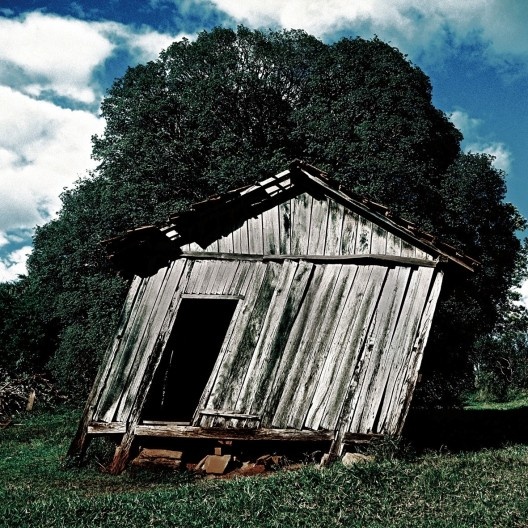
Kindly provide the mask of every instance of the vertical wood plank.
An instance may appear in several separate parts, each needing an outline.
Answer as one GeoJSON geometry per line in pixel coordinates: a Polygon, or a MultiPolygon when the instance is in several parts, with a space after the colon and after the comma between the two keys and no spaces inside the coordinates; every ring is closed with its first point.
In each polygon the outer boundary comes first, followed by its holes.
{"type": "Polygon", "coordinates": [[[120,444],[116,449],[113,460],[108,471],[112,474],[120,473],[124,468],[129,457],[135,435],[135,431],[140,419],[142,410],[157,368],[160,362],[162,353],[170,334],[180,302],[182,296],[174,295],[173,300],[170,304],[164,318],[155,342],[152,348],[152,353],[143,357],[145,364],[137,378],[137,386],[133,386],[128,392],[133,394],[122,413],[126,415],[127,429],[121,440],[120,444]]]}
{"type": "Polygon", "coordinates": [[[145,290],[140,287],[144,284],[144,280],[136,275],[131,283],[123,306],[120,315],[115,333],[115,337],[111,344],[107,347],[92,387],[91,391],[84,408],[82,417],[75,435],[69,447],[67,457],[76,457],[80,460],[82,460],[87,444],[87,435],[88,425],[91,420],[97,419],[94,415],[99,401],[104,389],[108,382],[108,376],[110,372],[122,339],[128,326],[132,313],[140,302],[142,292],[145,290]]]}
{"type": "Polygon", "coordinates": [[[388,255],[401,256],[401,248],[402,242],[401,238],[397,236],[390,232],[387,232],[387,243],[386,254],[388,255]]]}
{"type": "Polygon", "coordinates": [[[291,242],[292,220],[291,202],[288,200],[283,202],[278,206],[279,220],[279,254],[283,255],[287,255],[291,254],[291,242]]]}
{"type": "Polygon", "coordinates": [[[192,293],[193,284],[196,280],[199,274],[193,272],[196,265],[199,261],[188,259],[185,271],[185,275],[186,277],[184,282],[185,284],[184,289],[185,287],[184,293],[192,293]]]}
{"type": "Polygon", "coordinates": [[[124,393],[130,385],[130,379],[134,377],[138,364],[141,360],[140,354],[141,344],[149,331],[149,323],[156,310],[156,304],[169,273],[167,268],[161,268],[157,274],[149,278],[146,289],[135,319],[132,324],[128,337],[121,350],[120,356],[109,380],[104,399],[102,397],[98,413],[101,421],[112,422],[124,393]]]}
{"type": "Polygon", "coordinates": [[[395,414],[399,414],[401,409],[397,403],[399,390],[409,362],[413,354],[413,345],[419,323],[428,294],[430,285],[435,269],[431,268],[419,268],[412,272],[403,305],[401,311],[398,325],[395,331],[389,347],[389,354],[394,356],[391,373],[387,380],[384,391],[383,400],[376,426],[377,430],[390,434],[394,432],[391,428],[397,421],[397,417],[393,419],[395,414]]]}
{"type": "MultiPolygon", "coordinates": [[[[281,272],[263,324],[259,339],[256,345],[236,404],[236,408],[245,412],[250,412],[251,408],[255,406],[255,400],[265,392],[265,385],[268,381],[267,377],[270,368],[276,361],[276,355],[282,352],[274,346],[277,333],[281,328],[281,322],[283,318],[283,314],[288,312],[286,309],[292,284],[299,264],[295,261],[285,260],[282,265],[281,272]]],[[[260,399],[256,404],[261,405],[260,399]]]]}
{"type": "Polygon", "coordinates": [[[386,254],[387,248],[387,238],[388,234],[386,230],[377,225],[373,224],[372,237],[370,253],[382,255],[386,254]]]}
{"type": "Polygon", "coordinates": [[[310,283],[315,265],[301,260],[296,268],[295,274],[287,295],[287,299],[279,319],[275,335],[270,342],[269,353],[263,362],[264,370],[260,379],[260,385],[257,389],[249,410],[250,413],[260,414],[261,420],[261,427],[271,426],[270,417],[274,414],[276,405],[286,379],[289,375],[289,370],[291,363],[297,352],[296,347],[291,346],[291,335],[294,327],[297,323],[302,300],[310,283]]]}
{"type": "Polygon", "coordinates": [[[198,288],[198,283],[194,290],[194,294],[209,294],[214,295],[222,292],[225,281],[225,275],[228,267],[238,261],[216,261],[213,260],[209,261],[205,261],[203,266],[200,271],[203,274],[207,275],[204,279],[203,283],[198,288]]]}
{"type": "Polygon", "coordinates": [[[249,275],[251,274],[254,267],[255,261],[240,261],[237,271],[231,283],[226,285],[223,291],[223,294],[228,295],[244,295],[248,285],[247,283],[250,279],[249,275]]]}
{"type": "Polygon", "coordinates": [[[210,265],[210,261],[206,260],[196,260],[193,265],[190,278],[186,285],[185,289],[185,293],[195,294],[200,292],[203,284],[206,280],[208,276],[207,270],[210,265]]]}
{"type": "Polygon", "coordinates": [[[324,255],[326,239],[326,235],[328,222],[328,199],[322,199],[320,200],[313,198],[312,211],[310,223],[310,234],[308,246],[308,255],[324,255]]]}
{"type": "MultiPolygon", "coordinates": [[[[321,375],[310,404],[305,420],[305,427],[315,430],[319,429],[323,414],[328,404],[328,396],[333,385],[338,377],[339,368],[344,355],[345,343],[356,313],[360,298],[357,292],[361,280],[358,276],[358,265],[347,265],[342,268],[343,296],[345,300],[338,317],[336,329],[328,344],[328,351],[324,362],[321,367],[321,375]]],[[[365,287],[362,283],[361,288],[365,287]]]]}
{"type": "Polygon", "coordinates": [[[300,429],[305,425],[308,413],[323,373],[323,368],[338,326],[340,316],[347,299],[351,284],[347,280],[348,273],[342,270],[347,266],[329,265],[325,274],[328,286],[324,287],[324,278],[322,286],[329,293],[321,298],[321,309],[318,317],[314,318],[313,324],[317,326],[317,334],[307,349],[303,359],[303,366],[300,379],[291,405],[291,409],[287,423],[291,426],[300,429]]]}
{"type": "Polygon", "coordinates": [[[161,287],[153,308],[147,322],[145,331],[137,344],[136,360],[134,365],[134,369],[127,384],[123,386],[123,391],[116,412],[116,421],[128,421],[129,414],[136,400],[143,397],[138,391],[145,374],[145,370],[151,361],[151,356],[157,354],[161,355],[161,350],[157,350],[156,347],[164,347],[171,329],[167,327],[167,322],[179,300],[174,298],[184,274],[185,260],[176,260],[172,265],[161,287]]]}
{"type": "Polygon", "coordinates": [[[334,381],[330,388],[329,396],[325,400],[328,404],[315,414],[320,417],[320,428],[335,430],[341,416],[347,426],[350,417],[347,413],[352,409],[349,404],[347,412],[344,410],[347,397],[351,399],[354,395],[357,384],[357,378],[361,371],[363,360],[362,358],[374,310],[376,306],[386,273],[386,269],[382,266],[360,266],[349,301],[354,308],[351,312],[351,319],[348,333],[343,338],[343,348],[341,356],[341,362],[336,372],[334,381]]]}
{"type": "Polygon", "coordinates": [[[262,255],[264,251],[263,247],[263,227],[262,214],[255,217],[249,218],[247,222],[248,226],[248,253],[253,254],[262,255]]]}
{"type": "Polygon", "coordinates": [[[241,227],[241,254],[245,254],[249,253],[249,227],[247,219],[241,227]]]}
{"type": "Polygon", "coordinates": [[[367,254],[371,252],[372,233],[373,227],[372,222],[361,216],[359,218],[359,223],[356,237],[355,252],[357,254],[367,254]]]}
{"type": "MultiPolygon", "coordinates": [[[[381,302],[384,289],[385,281],[383,280],[377,285],[376,292],[376,296],[372,298],[369,307],[368,316],[362,328],[360,348],[358,350],[358,360],[350,381],[347,403],[348,409],[345,416],[341,417],[342,422],[346,424],[346,428],[356,432],[353,426],[355,416],[364,404],[362,390],[365,378],[367,378],[370,365],[374,363],[376,355],[374,349],[375,345],[375,341],[378,336],[379,330],[376,323],[378,322],[376,317],[381,302]]],[[[386,279],[387,269],[383,271],[386,279]]]]}
{"type": "Polygon", "coordinates": [[[366,287],[371,291],[364,297],[367,301],[362,307],[353,332],[353,356],[352,366],[345,365],[346,376],[342,378],[344,382],[340,388],[342,392],[339,398],[331,402],[338,402],[325,419],[331,417],[332,428],[336,433],[330,449],[330,454],[341,455],[344,446],[343,442],[344,434],[350,430],[350,424],[357,402],[357,390],[358,382],[362,372],[363,366],[369,355],[368,336],[371,331],[373,314],[377,303],[386,272],[386,268],[379,266],[368,266],[373,269],[366,287]]]}
{"type": "Polygon", "coordinates": [[[233,247],[234,253],[238,253],[247,254],[249,251],[248,228],[247,222],[245,222],[232,233],[233,241],[233,247]]]}
{"type": "Polygon", "coordinates": [[[288,426],[288,418],[290,414],[292,401],[297,390],[298,384],[301,377],[307,350],[317,334],[318,328],[312,319],[316,318],[321,306],[320,299],[328,295],[328,278],[323,282],[327,265],[317,265],[315,269],[296,321],[286,342],[284,354],[285,361],[291,362],[285,369],[287,377],[278,384],[272,405],[273,409],[269,409],[268,413],[273,415],[271,422],[274,427],[284,428],[288,426]]]}
{"type": "Polygon", "coordinates": [[[310,225],[313,197],[307,193],[304,193],[292,199],[293,209],[292,239],[291,240],[291,251],[293,255],[307,255],[310,231],[310,225]]]}
{"type": "Polygon", "coordinates": [[[238,302],[230,324],[210,376],[198,403],[197,408],[191,424],[209,428],[214,425],[213,417],[200,417],[199,409],[214,408],[215,391],[222,390],[221,382],[229,371],[239,342],[239,337],[247,321],[256,300],[266,269],[266,265],[260,262],[247,262],[247,273],[237,292],[246,297],[238,302]]]}
{"type": "Polygon", "coordinates": [[[124,357],[123,350],[127,346],[132,330],[137,323],[140,311],[142,300],[147,289],[148,278],[141,278],[136,276],[133,281],[129,290],[120,318],[113,342],[107,349],[106,356],[101,364],[98,375],[94,383],[91,395],[93,401],[88,400],[93,411],[91,419],[102,421],[101,408],[104,404],[104,400],[110,397],[109,392],[112,386],[112,379],[118,372],[126,358],[124,357]]]}
{"type": "Polygon", "coordinates": [[[145,330],[146,319],[151,313],[156,296],[159,291],[161,281],[165,275],[167,269],[161,269],[156,276],[144,278],[144,292],[142,298],[135,311],[134,317],[130,319],[126,333],[123,337],[108,377],[108,383],[104,386],[104,391],[101,395],[95,415],[99,421],[108,422],[113,421],[116,408],[122,393],[122,388],[126,385],[130,371],[135,360],[137,343],[145,330]]]}
{"type": "Polygon", "coordinates": [[[414,362],[409,364],[408,375],[402,388],[404,392],[404,397],[400,399],[403,403],[398,422],[392,426],[396,434],[400,434],[410,407],[412,397],[417,381],[424,351],[428,339],[437,302],[439,297],[443,279],[443,271],[437,271],[420,323],[417,337],[413,346],[414,353],[414,362]]]}
{"type": "Polygon", "coordinates": [[[225,235],[218,239],[217,244],[218,242],[218,251],[222,253],[233,253],[234,251],[233,238],[232,233],[229,233],[225,235]]]}
{"type": "MultiPolygon", "coordinates": [[[[215,240],[209,244],[203,251],[210,252],[219,252],[218,241],[219,240],[215,240]]],[[[197,250],[195,251],[199,251],[201,250],[197,250]]]]}
{"type": "Polygon", "coordinates": [[[373,319],[374,325],[370,337],[372,350],[368,363],[364,363],[362,376],[357,389],[359,404],[355,407],[350,427],[351,431],[371,433],[375,419],[380,409],[384,388],[391,370],[392,363],[394,356],[390,350],[390,344],[393,334],[400,322],[399,317],[408,284],[410,273],[410,268],[397,267],[388,271],[387,278],[380,296],[380,300],[373,319]]]}
{"type": "Polygon", "coordinates": [[[224,270],[223,263],[222,261],[212,261],[204,261],[208,263],[207,264],[202,271],[206,272],[206,276],[200,288],[200,293],[207,294],[213,294],[219,276],[221,276],[224,270]]]}
{"type": "Polygon", "coordinates": [[[222,277],[222,283],[219,283],[216,291],[220,294],[227,295],[230,290],[231,285],[237,274],[240,265],[240,261],[234,261],[230,262],[226,262],[227,266],[225,266],[225,272],[222,277]]]}
{"type": "Polygon", "coordinates": [[[241,227],[238,228],[232,231],[231,235],[233,240],[233,251],[236,255],[237,254],[241,253],[241,249],[242,243],[241,239],[242,235],[242,231],[241,227]]]}
{"type": "Polygon", "coordinates": [[[344,208],[343,206],[334,200],[330,199],[329,198],[328,203],[329,212],[325,247],[324,254],[330,256],[341,255],[341,239],[343,230],[344,208]]]}
{"type": "Polygon", "coordinates": [[[342,231],[341,242],[341,255],[352,255],[356,254],[356,243],[359,221],[359,216],[355,213],[347,209],[344,209],[344,214],[342,231]]]}
{"type": "Polygon", "coordinates": [[[280,244],[279,227],[279,210],[277,206],[273,208],[263,212],[263,240],[264,254],[274,255],[279,253],[280,244]]]}
{"type": "Polygon", "coordinates": [[[402,241],[401,256],[404,257],[408,257],[412,258],[416,257],[416,247],[407,242],[403,240],[402,241]]]}
{"type": "Polygon", "coordinates": [[[237,326],[228,344],[228,348],[223,361],[219,368],[218,374],[206,404],[207,408],[220,409],[234,409],[257,343],[261,335],[265,319],[274,293],[281,268],[281,264],[274,262],[265,263],[255,263],[256,267],[255,275],[250,284],[243,303],[237,326]]]}
{"type": "Polygon", "coordinates": [[[400,393],[399,398],[392,397],[394,407],[389,411],[385,417],[390,419],[387,429],[395,431],[395,435],[400,433],[407,415],[416,383],[424,351],[431,327],[436,306],[440,293],[443,277],[442,271],[437,271],[433,280],[433,284],[429,293],[426,304],[423,310],[417,334],[412,346],[412,353],[403,381],[400,385],[400,393]]]}

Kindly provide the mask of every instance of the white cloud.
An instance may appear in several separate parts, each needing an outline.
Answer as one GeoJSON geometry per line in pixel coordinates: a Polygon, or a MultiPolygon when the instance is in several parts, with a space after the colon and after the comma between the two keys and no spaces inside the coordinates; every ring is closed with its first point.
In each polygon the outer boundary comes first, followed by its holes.
{"type": "Polygon", "coordinates": [[[182,35],[176,37],[159,33],[147,27],[134,28],[113,22],[92,22],[38,12],[32,12],[16,17],[4,12],[5,17],[0,19],[0,143],[0,281],[11,280],[24,271],[26,253],[18,247],[23,239],[29,245],[32,228],[54,217],[60,207],[60,193],[95,166],[91,156],[91,135],[103,133],[104,121],[97,115],[100,98],[108,87],[100,84],[107,60],[119,53],[128,58],[128,65],[155,59],[160,51],[182,35]],[[23,234],[17,240],[12,233],[16,231],[23,234]]]}
{"type": "Polygon", "coordinates": [[[449,119],[464,136],[464,137],[469,136],[476,134],[478,129],[482,124],[482,120],[477,118],[470,117],[468,114],[460,110],[455,110],[448,115],[449,119]]]}
{"type": "Polygon", "coordinates": [[[194,38],[189,34],[180,34],[175,37],[163,34],[150,32],[146,32],[129,38],[131,47],[137,56],[140,62],[145,62],[157,58],[161,50],[166,48],[176,40],[180,40],[185,37],[189,39],[194,38]]]}
{"type": "Polygon", "coordinates": [[[477,39],[488,46],[494,55],[528,55],[528,33],[525,28],[528,17],[528,3],[517,0],[418,0],[394,0],[390,2],[383,0],[328,0],[323,3],[318,0],[269,0],[265,2],[258,0],[212,0],[216,6],[237,20],[252,26],[263,27],[275,26],[302,29],[321,38],[345,29],[352,29],[358,34],[369,37],[377,33],[385,40],[389,40],[407,54],[420,53],[426,47],[431,50],[449,42],[455,45],[477,39]]]}
{"type": "Polygon", "coordinates": [[[93,103],[96,97],[91,79],[94,69],[101,65],[112,53],[114,46],[110,40],[102,34],[96,25],[73,19],[33,12],[16,19],[10,18],[0,18],[0,76],[5,77],[9,71],[17,67],[26,81],[23,90],[37,97],[44,91],[51,90],[59,95],[86,103],[93,103]]]}
{"type": "Polygon", "coordinates": [[[115,22],[91,22],[90,25],[97,30],[99,34],[111,41],[116,48],[126,52],[131,55],[132,61],[136,63],[156,59],[161,51],[170,45],[171,43],[184,37],[193,38],[192,36],[186,33],[181,33],[174,35],[156,32],[147,26],[135,28],[115,22]]]}
{"type": "Polygon", "coordinates": [[[135,30],[125,25],[112,22],[89,22],[34,12],[15,18],[0,19],[0,175],[0,232],[41,223],[55,214],[60,205],[59,193],[95,166],[91,158],[91,135],[103,133],[104,121],[90,111],[75,109],[75,101],[90,102],[101,95],[106,87],[96,85],[95,73],[115,51],[120,50],[140,61],[153,59],[175,39],[169,35],[164,35],[145,27],[135,30]],[[53,103],[53,97],[44,100],[41,96],[46,90],[70,99],[72,104],[67,108],[68,101],[61,100],[61,106],[53,103]]]}
{"type": "Polygon", "coordinates": [[[19,275],[24,275],[26,272],[26,265],[27,259],[32,250],[31,246],[26,246],[14,251],[5,257],[0,259],[0,282],[8,282],[16,280],[19,275]]]}
{"type": "Polygon", "coordinates": [[[494,158],[493,164],[497,169],[502,170],[507,174],[511,169],[513,158],[512,152],[503,142],[487,140],[480,135],[479,130],[483,125],[483,120],[469,116],[467,113],[460,110],[456,110],[449,114],[449,118],[453,123],[462,133],[464,137],[463,147],[465,152],[475,152],[488,154],[494,158]]]}
{"type": "Polygon", "coordinates": [[[492,143],[480,142],[468,144],[465,148],[465,151],[472,152],[479,152],[493,156],[493,165],[498,169],[503,171],[507,174],[510,172],[512,163],[512,153],[504,143],[496,142],[492,143]]]}
{"type": "Polygon", "coordinates": [[[0,231],[23,227],[29,227],[42,222],[56,213],[60,205],[59,194],[65,188],[95,165],[91,159],[91,134],[102,132],[104,122],[89,112],[61,108],[49,102],[35,100],[10,88],[0,86],[0,100],[4,109],[0,114],[0,231]]]}
{"type": "Polygon", "coordinates": [[[147,27],[136,29],[114,22],[92,22],[38,12],[27,13],[18,18],[0,18],[0,84],[16,85],[24,93],[37,97],[49,93],[86,104],[97,103],[106,87],[98,86],[93,75],[96,70],[103,67],[106,60],[119,50],[124,51],[132,57],[132,63],[155,59],[160,51],[182,35],[174,36],[157,32],[147,27]]]}
{"type": "Polygon", "coordinates": [[[524,306],[528,309],[528,280],[525,280],[521,285],[520,287],[514,290],[515,292],[520,294],[520,299],[515,303],[524,306]]]}
{"type": "Polygon", "coordinates": [[[510,54],[521,56],[528,54],[528,34],[526,30],[526,22],[528,19],[528,3],[524,1],[514,0],[493,0],[487,2],[484,7],[480,6],[482,14],[482,31],[483,37],[489,41],[496,52],[502,54],[510,54]]]}

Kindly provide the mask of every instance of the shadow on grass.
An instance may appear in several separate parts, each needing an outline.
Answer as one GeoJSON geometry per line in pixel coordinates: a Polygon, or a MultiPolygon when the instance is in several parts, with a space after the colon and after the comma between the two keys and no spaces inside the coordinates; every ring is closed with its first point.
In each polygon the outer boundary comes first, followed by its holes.
{"type": "Polygon", "coordinates": [[[429,449],[438,450],[444,449],[453,452],[478,450],[484,448],[495,448],[513,444],[528,444],[528,406],[509,410],[467,409],[435,410],[411,409],[401,436],[419,451],[429,449]]]}

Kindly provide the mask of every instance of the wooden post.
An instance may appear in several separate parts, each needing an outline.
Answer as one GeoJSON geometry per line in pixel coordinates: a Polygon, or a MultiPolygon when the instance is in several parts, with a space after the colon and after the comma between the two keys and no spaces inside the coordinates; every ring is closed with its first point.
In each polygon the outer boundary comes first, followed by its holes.
{"type": "Polygon", "coordinates": [[[356,368],[352,373],[351,381],[345,396],[338,419],[336,427],[334,440],[331,445],[328,455],[329,462],[338,458],[343,454],[345,435],[352,422],[353,416],[353,409],[357,404],[357,394],[359,379],[363,367],[361,365],[364,363],[365,355],[369,353],[371,349],[371,344],[369,341],[369,337],[371,322],[371,318],[374,312],[375,302],[369,310],[369,316],[363,331],[364,333],[361,339],[361,345],[357,352],[358,356],[356,360],[356,368]],[[358,364],[361,368],[357,368],[358,364]]]}
{"type": "Polygon", "coordinates": [[[142,409],[152,382],[156,368],[161,358],[161,354],[165,343],[163,339],[159,337],[138,389],[135,401],[131,409],[127,425],[127,430],[123,436],[120,444],[116,449],[113,460],[109,468],[110,474],[118,474],[123,471],[128,461],[135,435],[135,430],[140,421],[142,409]]]}
{"type": "Polygon", "coordinates": [[[88,424],[92,421],[94,412],[99,400],[101,387],[106,381],[111,365],[111,361],[119,347],[120,341],[120,336],[124,329],[128,321],[130,314],[138,295],[139,289],[143,282],[141,278],[135,277],[130,286],[123,308],[122,308],[116,332],[116,336],[113,341],[107,348],[103,357],[95,380],[85,406],[82,417],[75,436],[70,445],[66,456],[80,464],[83,459],[91,439],[88,436],[88,424]]]}
{"type": "Polygon", "coordinates": [[[133,443],[134,437],[134,426],[129,425],[130,428],[126,432],[123,437],[120,445],[116,448],[113,460],[109,468],[109,473],[116,475],[120,473],[124,470],[130,456],[130,451],[133,443]]]}

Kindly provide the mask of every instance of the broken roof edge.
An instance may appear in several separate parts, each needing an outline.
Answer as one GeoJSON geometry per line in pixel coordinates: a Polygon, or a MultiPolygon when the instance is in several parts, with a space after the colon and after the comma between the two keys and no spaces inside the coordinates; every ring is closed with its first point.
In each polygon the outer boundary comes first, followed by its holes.
{"type": "Polygon", "coordinates": [[[413,222],[395,215],[391,212],[390,208],[366,197],[337,185],[329,179],[327,173],[301,160],[296,159],[290,165],[291,172],[300,171],[310,178],[318,178],[328,190],[342,195],[344,199],[353,201],[363,212],[367,216],[373,217],[380,223],[390,227],[404,237],[410,239],[423,246],[471,271],[475,270],[482,263],[443,241],[437,236],[422,230],[413,222]]]}
{"type": "Polygon", "coordinates": [[[431,252],[442,259],[452,262],[470,271],[474,271],[481,263],[433,235],[418,228],[415,223],[393,214],[389,208],[347,189],[331,181],[326,172],[299,159],[295,159],[289,165],[288,169],[264,180],[219,194],[210,196],[206,199],[192,204],[189,209],[170,216],[166,224],[158,226],[142,226],[115,237],[102,241],[111,259],[122,263],[122,259],[115,258],[120,246],[124,245],[128,249],[139,241],[145,249],[144,237],[137,235],[144,235],[155,240],[156,244],[146,244],[150,249],[159,244],[162,249],[162,258],[166,259],[169,253],[175,256],[178,252],[174,247],[189,242],[186,236],[182,237],[181,228],[185,224],[195,224],[197,216],[202,218],[209,217],[231,205],[237,203],[241,205],[259,203],[272,199],[292,187],[282,187],[281,182],[290,179],[294,182],[311,184],[320,188],[324,193],[352,206],[365,216],[424,250],[431,252]],[[270,188],[277,189],[272,196],[270,188]],[[172,231],[176,236],[168,236],[172,231]],[[169,251],[169,245],[174,249],[169,251]]]}

